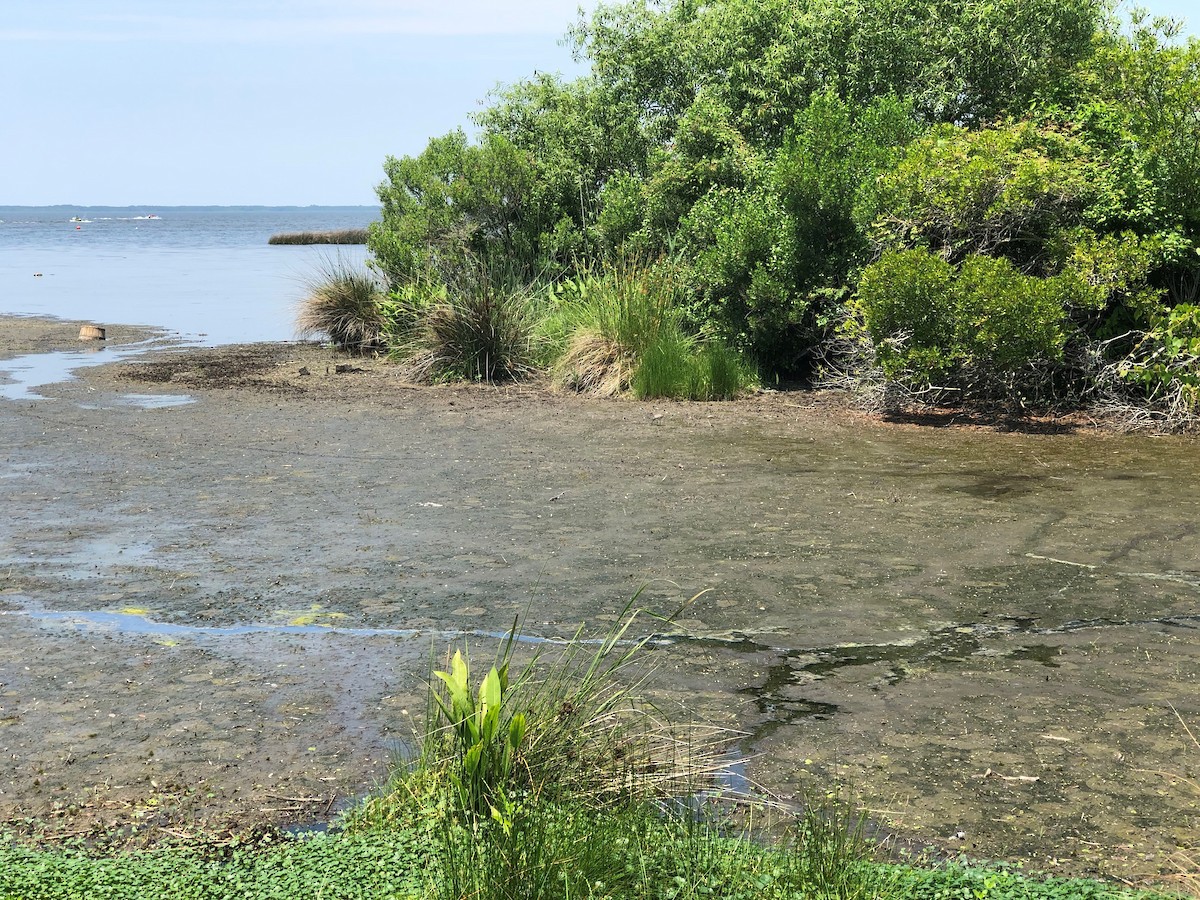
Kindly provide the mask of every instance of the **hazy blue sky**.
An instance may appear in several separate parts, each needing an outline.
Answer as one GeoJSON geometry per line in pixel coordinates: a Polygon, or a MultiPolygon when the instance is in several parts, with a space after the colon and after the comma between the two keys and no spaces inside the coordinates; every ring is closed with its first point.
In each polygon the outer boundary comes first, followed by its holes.
{"type": "MultiPolygon", "coordinates": [[[[429,137],[469,123],[468,115],[498,82],[511,82],[536,71],[578,72],[560,38],[575,17],[578,0],[442,0],[4,0],[0,43],[0,205],[85,204],[372,204],[384,156],[419,153],[429,137]]],[[[1146,0],[1151,13],[1196,18],[1193,0],[1146,0]]]]}

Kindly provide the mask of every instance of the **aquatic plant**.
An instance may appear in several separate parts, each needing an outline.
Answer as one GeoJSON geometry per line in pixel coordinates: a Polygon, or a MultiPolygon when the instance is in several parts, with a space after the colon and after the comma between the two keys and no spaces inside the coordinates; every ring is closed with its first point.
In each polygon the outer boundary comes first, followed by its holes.
{"type": "Polygon", "coordinates": [[[357,352],[371,351],[380,348],[383,322],[380,305],[384,298],[383,287],[374,274],[338,257],[323,260],[316,274],[308,279],[305,295],[301,301],[296,320],[297,334],[304,338],[324,333],[337,348],[357,352]]]}

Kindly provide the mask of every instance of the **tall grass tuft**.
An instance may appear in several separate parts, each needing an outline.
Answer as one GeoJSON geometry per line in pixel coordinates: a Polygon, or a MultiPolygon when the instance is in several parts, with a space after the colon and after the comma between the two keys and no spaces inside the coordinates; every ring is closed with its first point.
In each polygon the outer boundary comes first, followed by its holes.
{"type": "Polygon", "coordinates": [[[400,301],[400,313],[392,319],[404,324],[391,330],[389,353],[402,364],[408,377],[416,381],[431,382],[462,379],[487,382],[517,380],[536,372],[536,314],[530,289],[510,281],[482,261],[462,267],[450,280],[434,289],[418,289],[400,301]]]}
{"type": "Polygon", "coordinates": [[[679,287],[666,264],[652,266],[632,258],[622,258],[559,286],[545,329],[556,354],[551,373],[557,385],[598,396],[614,396],[629,389],[638,361],[656,344],[686,340],[680,328],[679,287]]]}
{"type": "Polygon", "coordinates": [[[732,399],[752,381],[749,369],[734,352],[715,341],[702,341],[689,334],[682,325],[684,290],[671,261],[661,260],[651,265],[633,258],[620,259],[556,286],[543,326],[553,380],[561,387],[597,396],[614,396],[630,390],[639,398],[732,399]]]}
{"type": "Polygon", "coordinates": [[[818,896],[832,900],[870,900],[888,896],[897,890],[898,874],[895,870],[873,864],[872,859],[878,848],[868,836],[866,813],[852,809],[848,801],[834,793],[822,795],[812,794],[807,798],[793,825],[791,845],[787,849],[792,878],[818,896]]]}
{"type": "Polygon", "coordinates": [[[640,361],[631,384],[633,392],[639,399],[730,400],[738,396],[753,380],[750,369],[736,352],[718,342],[670,341],[664,340],[649,349],[640,361]]]}
{"type": "Polygon", "coordinates": [[[317,273],[307,280],[305,297],[301,300],[296,320],[297,336],[308,337],[325,334],[336,347],[353,352],[367,352],[380,348],[384,321],[380,307],[385,298],[383,287],[373,274],[340,258],[322,260],[317,273]]]}

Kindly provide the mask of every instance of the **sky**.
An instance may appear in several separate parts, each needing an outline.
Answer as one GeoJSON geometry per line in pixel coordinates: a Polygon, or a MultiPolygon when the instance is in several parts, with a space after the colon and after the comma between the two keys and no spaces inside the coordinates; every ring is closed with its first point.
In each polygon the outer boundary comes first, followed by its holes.
{"type": "MultiPolygon", "coordinates": [[[[495,88],[539,72],[583,73],[560,38],[579,14],[577,0],[46,0],[3,0],[0,40],[0,205],[310,205],[373,204],[385,157],[419,153],[430,137],[471,125],[469,117],[495,88]]],[[[1200,20],[1194,0],[1142,0],[1151,13],[1200,20]]],[[[1200,35],[1199,22],[1188,21],[1188,33],[1200,35]]]]}

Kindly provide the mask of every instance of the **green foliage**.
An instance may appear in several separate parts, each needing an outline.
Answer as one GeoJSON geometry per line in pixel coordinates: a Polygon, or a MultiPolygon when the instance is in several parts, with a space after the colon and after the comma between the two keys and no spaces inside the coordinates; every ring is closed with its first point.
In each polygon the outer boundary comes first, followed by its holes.
{"type": "Polygon", "coordinates": [[[681,329],[679,282],[667,264],[650,265],[627,257],[555,286],[544,330],[553,349],[552,373],[556,383],[574,390],[602,396],[614,396],[628,389],[640,360],[653,346],[678,345],[687,341],[681,329]]]}
{"type": "Polygon", "coordinates": [[[864,272],[859,284],[857,308],[885,374],[891,379],[904,379],[910,371],[929,382],[949,371],[960,360],[955,356],[953,291],[954,269],[945,260],[924,250],[907,250],[887,253],[864,272]]]}
{"type": "MultiPolygon", "coordinates": [[[[888,252],[925,249],[954,266],[951,309],[978,329],[920,338],[922,330],[950,328],[950,312],[915,308],[922,286],[900,289],[895,301],[871,300],[876,321],[911,306],[906,319],[873,329],[886,376],[917,382],[952,376],[996,392],[1021,389],[1034,366],[1048,375],[1044,395],[1090,396],[1167,309],[1200,300],[1200,40],[1181,41],[1176,25],[1135,13],[1125,28],[1103,0],[715,0],[603,3],[576,23],[570,38],[591,72],[573,82],[541,74],[496,92],[477,116],[478,140],[457,132],[434,139],[416,158],[388,159],[369,247],[399,302],[383,304],[388,345],[410,354],[420,333],[427,344],[463,344],[472,325],[541,317],[541,302],[527,298],[509,309],[481,294],[459,294],[454,285],[475,265],[509,267],[522,289],[548,282],[563,286],[558,299],[606,294],[604,302],[547,302],[550,321],[535,326],[547,345],[529,350],[562,384],[609,395],[634,387],[642,396],[708,396],[703,349],[728,346],[768,375],[806,376],[841,345],[832,323],[845,321],[860,278],[888,252]],[[633,302],[603,271],[631,257],[673,259],[669,303],[653,290],[633,302]],[[429,302],[421,282],[447,286],[447,302],[429,302]]],[[[477,362],[434,367],[426,377],[489,377],[477,362]]]]}
{"type": "Polygon", "coordinates": [[[449,301],[449,291],[444,283],[425,279],[402,283],[396,286],[377,302],[381,321],[381,338],[384,345],[395,353],[411,343],[418,325],[430,310],[449,301]]]}
{"type": "MultiPolygon", "coordinates": [[[[34,850],[0,839],[0,896],[8,900],[136,900],[168,896],[176,900],[290,900],[306,896],[328,900],[396,900],[400,898],[552,898],[588,897],[612,900],[805,900],[855,897],[854,893],[834,891],[846,880],[837,875],[830,891],[811,879],[812,864],[799,861],[791,852],[742,839],[708,820],[663,815],[643,806],[603,811],[545,805],[537,818],[493,839],[494,856],[476,856],[473,870],[461,868],[457,894],[431,828],[338,833],[299,840],[283,838],[278,845],[217,852],[219,848],[171,849],[98,857],[76,850],[34,850]],[[504,858],[510,849],[523,855],[504,858]],[[520,876],[504,880],[501,872],[520,876]]],[[[1011,867],[952,864],[929,868],[912,866],[871,868],[852,857],[841,857],[848,866],[858,866],[857,883],[887,886],[866,896],[887,900],[1151,900],[1164,898],[1083,879],[1035,879],[1011,867]]]]}
{"type": "Polygon", "coordinates": [[[886,98],[857,109],[827,92],[815,96],[797,116],[777,154],[759,166],[745,187],[709,190],[678,223],[683,255],[695,260],[687,276],[693,297],[686,310],[692,326],[715,333],[756,359],[765,371],[793,374],[803,371],[810,351],[820,340],[833,297],[865,257],[867,246],[853,218],[860,185],[873,182],[918,130],[908,106],[886,98]]]}
{"type": "Polygon", "coordinates": [[[962,263],[955,282],[954,305],[956,309],[955,340],[965,351],[968,364],[980,367],[985,365],[1008,371],[1036,362],[1061,358],[1066,337],[1064,328],[1067,310],[1088,295],[1080,279],[1069,274],[1046,278],[1022,275],[1006,259],[973,255],[962,263]]]}
{"type": "Polygon", "coordinates": [[[859,213],[873,218],[870,224],[873,243],[880,248],[925,247],[956,263],[972,254],[1003,256],[1027,273],[1045,274],[1051,261],[1047,259],[1049,241],[1064,232],[1094,220],[1117,201],[1112,198],[1118,189],[1100,155],[1071,132],[1026,121],[975,131],[951,125],[940,126],[910,145],[895,167],[881,177],[874,189],[873,208],[859,213]]]}
{"type": "Polygon", "coordinates": [[[34,850],[0,838],[0,896],[7,900],[139,900],[166,896],[176,900],[288,900],[299,897],[320,897],[329,900],[389,899],[421,896],[423,860],[432,852],[432,843],[418,831],[405,831],[325,835],[298,840],[280,836],[278,840],[245,847],[168,848],[98,857],[80,849],[34,850]]]}
{"type": "Polygon", "coordinates": [[[1190,413],[1200,411],[1200,305],[1181,304],[1155,317],[1150,328],[1136,348],[1122,364],[1121,373],[1126,380],[1141,385],[1151,401],[1164,401],[1168,404],[1177,404],[1190,413]]]}
{"type": "Polygon", "coordinates": [[[1135,10],[1126,32],[1111,25],[1084,71],[1082,117],[1106,144],[1109,151],[1127,167],[1135,167],[1140,180],[1139,188],[1152,216],[1163,226],[1178,225],[1193,233],[1200,227],[1200,38],[1180,39],[1181,27],[1168,19],[1148,17],[1144,11],[1135,10]]]}
{"type": "Polygon", "coordinates": [[[1134,900],[1139,897],[1145,900],[1166,900],[1166,895],[1124,889],[1085,879],[1050,878],[1042,879],[1033,878],[1013,867],[1002,865],[987,866],[954,863],[932,868],[906,867],[899,871],[898,895],[906,900],[1134,900]]]}
{"type": "Polygon", "coordinates": [[[595,78],[622,96],[636,98],[655,140],[667,140],[696,97],[708,92],[732,112],[737,129],[757,141],[777,142],[812,95],[829,89],[857,105],[888,94],[913,100],[919,113],[929,121],[974,122],[1022,110],[1039,97],[1055,96],[1070,84],[1075,65],[1089,54],[1104,8],[1093,0],[923,0],[918,3],[874,0],[843,3],[830,0],[763,0],[759,2],[674,0],[649,7],[639,2],[602,6],[575,27],[573,37],[581,53],[592,61],[595,78]]]}
{"type": "Polygon", "coordinates": [[[486,134],[479,144],[470,144],[462,130],[431,140],[425,151],[417,157],[388,158],[385,163],[386,180],[377,190],[382,205],[381,220],[371,226],[368,245],[381,271],[391,283],[403,283],[425,277],[430,270],[444,275],[472,265],[475,259],[511,261],[532,271],[538,255],[542,211],[537,205],[536,176],[528,156],[501,134],[486,134]]]}
{"type": "Polygon", "coordinates": [[[500,728],[504,696],[508,689],[508,660],[490,670],[480,684],[477,697],[472,695],[469,680],[469,668],[461,651],[455,651],[449,672],[435,671],[434,675],[445,683],[445,696],[435,692],[433,696],[445,724],[450,729],[459,764],[451,770],[449,776],[462,810],[472,816],[486,815],[495,809],[495,802],[503,803],[502,788],[511,779],[514,756],[525,737],[526,721],[524,713],[511,714],[506,720],[506,727],[500,728]]]}
{"type": "Polygon", "coordinates": [[[649,145],[640,126],[640,111],[629,100],[584,77],[567,83],[555,76],[540,74],[493,94],[492,104],[476,115],[476,123],[487,133],[500,134],[529,159],[535,177],[533,191],[538,215],[529,223],[539,231],[535,253],[539,269],[555,274],[571,268],[577,259],[591,259],[604,244],[604,233],[597,223],[603,206],[600,196],[611,181],[627,175],[644,176],[649,145]]]}
{"type": "Polygon", "coordinates": [[[382,219],[371,228],[369,246],[389,280],[396,283],[417,279],[432,269],[445,277],[475,257],[494,265],[503,261],[526,280],[541,273],[559,271],[580,255],[586,257],[602,237],[596,226],[600,193],[611,177],[643,169],[647,149],[634,107],[585,79],[567,83],[545,74],[499,92],[477,119],[484,133],[478,143],[469,142],[462,130],[434,139],[419,156],[385,160],[386,180],[376,188],[382,205],[382,219]]]}
{"type": "Polygon", "coordinates": [[[1060,363],[1069,348],[1093,347],[1092,356],[1111,360],[1132,349],[1135,335],[1161,314],[1164,290],[1154,282],[1189,258],[1190,241],[1174,230],[1155,230],[1156,214],[1130,193],[1140,182],[1125,163],[1099,152],[1079,130],[1019,121],[976,132],[945,125],[911,144],[897,165],[879,179],[871,195],[872,237],[882,258],[862,272],[858,304],[885,376],[913,387],[939,382],[965,390],[967,400],[1022,391],[1038,382],[1038,394],[1053,395],[1056,379],[1073,381],[1072,391],[1090,391],[1098,368],[1067,372],[1060,363]],[[914,283],[902,284],[911,268],[914,283]]]}
{"type": "Polygon", "coordinates": [[[1088,296],[1084,283],[1072,273],[1045,279],[1021,274],[1005,259],[972,255],[958,268],[925,249],[890,251],[863,272],[856,304],[866,330],[874,344],[879,362],[887,377],[919,388],[942,381],[942,386],[956,386],[996,371],[1010,373],[1032,364],[1061,358],[1066,338],[1066,311],[1078,298],[1088,296]]]}
{"type": "MultiPolygon", "coordinates": [[[[690,799],[697,790],[711,786],[699,746],[688,741],[688,757],[678,756],[682,742],[662,742],[662,725],[636,711],[639,680],[623,685],[625,669],[641,654],[651,636],[633,640],[629,634],[640,613],[629,606],[613,629],[593,644],[579,636],[548,667],[537,657],[509,682],[515,631],[503,647],[496,662],[475,690],[466,657],[456,651],[446,671],[435,672],[431,707],[435,714],[414,768],[397,775],[390,793],[365,805],[402,810],[385,821],[423,830],[432,838],[432,858],[427,868],[427,895],[452,900],[468,897],[519,900],[581,896],[616,898],[792,898],[816,895],[830,900],[889,899],[894,874],[866,862],[874,849],[864,836],[862,816],[851,816],[827,801],[810,805],[797,824],[795,841],[784,852],[751,841],[751,831],[729,833],[714,807],[690,799]]],[[[349,819],[356,830],[384,821],[374,812],[349,819]]]]}

